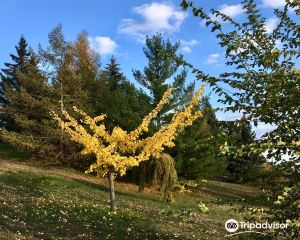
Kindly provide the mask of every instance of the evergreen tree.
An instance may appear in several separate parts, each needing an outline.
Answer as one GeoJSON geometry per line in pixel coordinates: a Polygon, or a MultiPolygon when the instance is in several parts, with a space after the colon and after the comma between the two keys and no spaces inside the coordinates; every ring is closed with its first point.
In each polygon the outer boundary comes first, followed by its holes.
{"type": "Polygon", "coordinates": [[[14,124],[12,119],[10,115],[6,111],[6,107],[10,101],[7,95],[7,91],[19,91],[20,87],[20,84],[16,75],[17,71],[25,72],[25,62],[29,60],[31,55],[29,51],[27,41],[22,35],[16,47],[15,47],[17,54],[10,54],[11,60],[12,58],[13,63],[4,63],[5,67],[0,74],[1,81],[0,84],[0,108],[2,109],[0,115],[0,126],[5,127],[8,129],[14,129],[14,124]]]}
{"type": "MultiPolygon", "coordinates": [[[[229,180],[241,182],[246,181],[257,179],[260,173],[260,166],[264,161],[262,156],[258,154],[250,155],[246,152],[242,155],[239,155],[227,153],[225,158],[226,160],[226,169],[229,174],[229,180]]],[[[233,121],[222,122],[223,128],[227,137],[227,145],[236,148],[240,148],[248,145],[255,142],[255,133],[252,131],[251,126],[248,122],[242,119],[240,123],[233,121]]]]}
{"type": "Polygon", "coordinates": [[[148,65],[144,67],[143,73],[138,70],[133,70],[133,74],[136,80],[144,87],[150,91],[153,105],[156,105],[161,99],[164,92],[170,87],[174,88],[171,105],[164,109],[163,113],[158,115],[156,121],[159,128],[163,122],[162,115],[171,109],[178,107],[186,102],[186,97],[191,95],[194,88],[194,84],[186,85],[187,70],[183,70],[176,75],[179,66],[175,56],[180,57],[177,52],[180,46],[178,42],[173,45],[169,40],[164,40],[161,34],[158,34],[151,37],[151,38],[147,36],[146,41],[146,46],[144,49],[144,53],[148,61],[148,65]],[[166,82],[173,77],[170,85],[166,82]]]}
{"type": "Polygon", "coordinates": [[[118,63],[117,62],[115,57],[113,55],[110,60],[110,62],[106,67],[107,72],[109,77],[109,83],[108,83],[110,91],[116,90],[119,85],[123,80],[124,82],[125,77],[124,76],[121,72],[121,70],[118,63]]]}
{"type": "MultiPolygon", "coordinates": [[[[99,78],[101,87],[97,99],[95,106],[96,106],[96,113],[99,114],[105,112],[107,117],[104,121],[108,129],[112,129],[118,125],[127,131],[131,131],[136,128],[143,118],[151,109],[150,98],[140,89],[136,89],[136,87],[126,79],[115,57],[112,57],[109,62],[104,71],[102,71],[99,78]]],[[[134,168],[129,170],[129,172],[125,177],[129,180],[135,180],[138,174],[138,170],[134,168]]],[[[144,166],[143,162],[140,166],[144,166]]]]}
{"type": "Polygon", "coordinates": [[[103,72],[100,75],[101,93],[98,95],[96,103],[96,112],[99,114],[105,112],[107,116],[105,122],[107,126],[111,129],[116,126],[120,126],[126,130],[129,131],[137,127],[138,124],[151,108],[149,98],[143,91],[136,89],[136,87],[126,79],[119,66],[115,57],[112,57],[109,64],[108,64],[103,72]]]}
{"type": "MultiPolygon", "coordinates": [[[[144,67],[143,73],[138,70],[133,70],[133,74],[135,78],[141,85],[149,90],[152,104],[155,105],[161,100],[163,94],[168,88],[173,87],[174,91],[169,105],[164,108],[161,113],[158,114],[156,118],[156,127],[159,128],[171,117],[166,115],[168,111],[183,107],[186,101],[188,101],[194,89],[194,84],[186,85],[186,80],[187,72],[185,69],[177,74],[179,65],[175,57],[182,57],[177,54],[180,45],[178,42],[173,44],[168,40],[163,39],[161,34],[157,34],[151,37],[146,36],[146,47],[144,47],[144,53],[148,61],[148,65],[144,67]],[[170,85],[166,82],[173,77],[170,85]]],[[[139,190],[141,191],[144,189],[145,177],[149,165],[147,162],[140,164],[140,174],[141,172],[139,190]],[[144,165],[148,164],[148,166],[144,165]]]]}
{"type": "Polygon", "coordinates": [[[199,107],[203,112],[203,116],[199,119],[195,121],[193,125],[185,129],[185,131],[176,139],[176,146],[172,154],[175,158],[178,174],[188,179],[207,178],[215,178],[220,176],[225,171],[225,164],[224,159],[219,156],[220,151],[219,149],[222,142],[224,142],[223,138],[221,135],[221,128],[214,111],[209,101],[209,97],[202,97],[199,107]]]}
{"type": "Polygon", "coordinates": [[[5,105],[5,112],[11,116],[14,122],[15,129],[4,129],[2,133],[2,139],[7,143],[21,150],[25,150],[33,154],[36,158],[48,156],[49,157],[56,157],[55,146],[56,139],[55,136],[61,132],[57,127],[53,127],[49,112],[53,105],[51,102],[52,94],[51,88],[48,84],[47,79],[38,68],[38,62],[33,52],[29,61],[24,61],[22,71],[19,69],[16,70],[15,75],[18,81],[19,87],[18,91],[11,89],[6,92],[6,96],[9,100],[9,104],[5,105]]]}

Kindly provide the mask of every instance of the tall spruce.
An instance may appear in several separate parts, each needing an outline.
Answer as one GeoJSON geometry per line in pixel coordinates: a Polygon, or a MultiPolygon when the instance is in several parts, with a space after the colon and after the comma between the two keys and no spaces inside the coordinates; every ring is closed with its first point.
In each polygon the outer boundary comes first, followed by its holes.
{"type": "Polygon", "coordinates": [[[56,135],[60,132],[57,127],[54,127],[50,118],[49,112],[52,106],[51,100],[52,96],[52,92],[51,88],[48,84],[47,78],[38,67],[38,62],[34,53],[32,53],[29,61],[24,60],[22,72],[20,69],[16,69],[15,75],[18,81],[19,87],[18,91],[11,89],[6,92],[6,96],[9,100],[9,104],[5,105],[5,112],[9,114],[14,122],[14,129],[4,129],[2,132],[2,139],[7,143],[17,148],[31,153],[35,158],[54,157],[56,156],[55,147],[56,135]]]}
{"type": "Polygon", "coordinates": [[[16,51],[16,55],[14,54],[10,54],[11,60],[12,58],[12,63],[8,63],[8,62],[4,64],[6,68],[1,69],[0,78],[1,78],[0,87],[0,126],[9,129],[15,129],[14,124],[12,119],[10,115],[6,111],[6,107],[9,105],[10,101],[9,97],[7,95],[8,92],[13,91],[19,91],[20,87],[20,83],[17,77],[17,71],[25,72],[25,62],[29,60],[31,55],[30,50],[29,52],[28,44],[25,38],[21,36],[17,46],[15,46],[16,51]]]}
{"type": "MultiPolygon", "coordinates": [[[[151,37],[146,36],[146,46],[143,50],[148,62],[147,66],[145,66],[143,72],[139,70],[133,70],[133,74],[136,80],[144,87],[149,90],[152,104],[155,105],[160,101],[164,92],[170,87],[174,88],[174,90],[170,104],[163,109],[161,113],[158,114],[155,120],[156,122],[156,127],[159,128],[168,121],[169,117],[165,114],[170,111],[182,107],[186,101],[188,101],[194,89],[194,84],[186,84],[187,71],[184,69],[178,73],[179,64],[176,58],[182,56],[177,53],[180,45],[178,41],[173,45],[169,39],[164,40],[161,34],[157,34],[151,37]],[[167,82],[171,80],[171,84],[167,82]]],[[[145,177],[149,168],[149,162],[140,164],[140,183],[139,190],[143,191],[146,180],[145,177]]]]}
{"type": "Polygon", "coordinates": [[[112,57],[106,67],[101,73],[99,78],[99,84],[101,85],[100,94],[98,94],[96,104],[96,112],[99,114],[105,112],[107,116],[105,122],[108,128],[112,129],[113,127],[118,126],[123,128],[128,131],[130,131],[135,128],[139,124],[143,117],[147,114],[151,107],[149,103],[150,101],[148,96],[142,91],[136,88],[124,75],[115,57],[112,57]]]}
{"type": "Polygon", "coordinates": [[[116,58],[113,55],[110,60],[109,64],[107,64],[106,69],[108,73],[109,78],[107,79],[109,80],[108,84],[111,91],[116,90],[121,82],[125,80],[125,78],[121,71],[120,66],[117,62],[116,58]]]}
{"type": "MultiPolygon", "coordinates": [[[[263,157],[258,153],[249,155],[247,151],[244,151],[244,154],[239,155],[231,153],[225,153],[226,172],[225,174],[230,181],[245,182],[250,181],[257,180],[260,175],[261,171],[261,165],[265,162],[263,157]]],[[[241,122],[235,121],[224,121],[220,123],[224,132],[226,136],[226,146],[236,148],[240,148],[243,146],[247,147],[251,144],[255,143],[255,134],[252,130],[251,125],[244,119],[242,119],[241,122]]],[[[250,151],[250,148],[247,149],[250,151]]]]}
{"type": "Polygon", "coordinates": [[[215,112],[209,101],[209,97],[207,96],[201,99],[201,103],[198,107],[203,111],[203,116],[199,119],[195,121],[193,125],[185,129],[183,133],[179,135],[176,141],[176,146],[172,152],[173,155],[176,162],[176,168],[179,175],[187,179],[208,178],[215,178],[222,175],[225,169],[225,160],[219,156],[219,149],[222,143],[224,143],[224,136],[221,136],[221,130],[220,124],[216,117],[215,112]]]}
{"type": "Polygon", "coordinates": [[[173,108],[178,107],[186,101],[186,96],[190,96],[190,94],[194,88],[194,84],[186,84],[187,71],[184,69],[178,73],[179,64],[175,57],[182,57],[177,52],[180,46],[179,42],[172,44],[170,40],[164,40],[161,34],[157,34],[151,37],[146,36],[146,47],[144,47],[144,53],[147,59],[148,63],[144,68],[143,73],[139,70],[133,70],[133,74],[136,80],[144,87],[149,90],[153,105],[156,105],[161,99],[163,94],[168,88],[173,87],[174,89],[171,104],[160,114],[156,117],[157,126],[160,127],[163,122],[162,115],[173,108]],[[166,83],[169,79],[171,83],[166,83]]]}

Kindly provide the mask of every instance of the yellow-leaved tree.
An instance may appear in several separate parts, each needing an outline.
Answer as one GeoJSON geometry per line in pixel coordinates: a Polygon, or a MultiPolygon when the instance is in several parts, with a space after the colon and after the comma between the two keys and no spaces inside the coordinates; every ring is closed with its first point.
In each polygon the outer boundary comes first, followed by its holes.
{"type": "Polygon", "coordinates": [[[165,147],[173,147],[176,135],[186,127],[192,124],[194,120],[202,115],[201,110],[195,110],[204,89],[203,85],[195,94],[189,104],[181,112],[175,112],[169,124],[165,125],[159,129],[156,133],[149,137],[142,137],[142,134],[149,130],[149,125],[154,117],[155,118],[164,105],[168,103],[172,88],[166,91],[158,105],[144,118],[142,122],[135,130],[128,132],[116,126],[110,133],[106,128],[103,122],[105,114],[95,117],[90,117],[84,112],[74,107],[74,111],[81,116],[81,120],[76,119],[63,109],[61,117],[53,111],[51,113],[54,119],[64,131],[70,135],[70,139],[83,145],[82,154],[94,154],[96,157],[96,161],[86,172],[95,172],[102,177],[107,176],[109,181],[110,193],[110,203],[112,212],[116,212],[115,202],[114,179],[117,174],[124,175],[127,169],[139,165],[140,162],[149,160],[151,156],[155,157],[159,157],[165,147]]]}

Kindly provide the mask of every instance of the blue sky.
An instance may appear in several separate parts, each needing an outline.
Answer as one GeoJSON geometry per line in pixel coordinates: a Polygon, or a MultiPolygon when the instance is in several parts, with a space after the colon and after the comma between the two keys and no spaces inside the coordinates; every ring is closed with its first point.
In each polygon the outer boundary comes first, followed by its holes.
{"type": "MultiPolygon", "coordinates": [[[[4,62],[10,61],[8,54],[14,52],[14,47],[22,34],[33,48],[37,50],[39,42],[43,47],[47,47],[47,34],[60,22],[63,26],[63,30],[67,40],[73,41],[79,32],[85,29],[88,33],[91,45],[102,57],[102,65],[106,64],[111,54],[115,55],[128,79],[133,80],[132,69],[141,69],[147,64],[143,51],[145,34],[151,35],[157,32],[161,32],[173,41],[181,41],[180,52],[184,54],[185,58],[197,67],[209,73],[218,74],[225,70],[224,59],[224,50],[218,46],[214,35],[196,18],[189,12],[182,12],[179,6],[181,1],[175,0],[160,1],[130,0],[112,0],[108,1],[90,0],[25,0],[7,0],[1,2],[0,27],[0,67],[3,67],[4,62]]],[[[205,9],[215,8],[238,20],[243,18],[243,14],[239,0],[230,0],[224,1],[220,0],[208,1],[195,0],[196,5],[201,6],[205,9]]],[[[273,8],[284,6],[284,0],[256,0],[259,6],[267,20],[267,30],[271,31],[276,25],[277,21],[273,14],[273,8]]],[[[222,119],[233,119],[240,116],[234,113],[230,114],[218,113],[218,117],[222,119]]],[[[260,124],[256,131],[259,135],[271,127],[260,124]]],[[[212,93],[211,100],[213,106],[219,106],[216,95],[212,93]]],[[[191,74],[188,80],[193,80],[191,74]]]]}

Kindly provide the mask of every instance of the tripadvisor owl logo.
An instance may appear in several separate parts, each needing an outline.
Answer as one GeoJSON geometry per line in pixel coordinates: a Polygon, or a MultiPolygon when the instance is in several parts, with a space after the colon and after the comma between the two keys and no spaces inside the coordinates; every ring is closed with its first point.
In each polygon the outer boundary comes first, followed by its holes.
{"type": "Polygon", "coordinates": [[[285,229],[288,227],[288,223],[284,223],[272,222],[273,223],[265,222],[257,222],[253,223],[240,221],[241,222],[238,222],[234,219],[230,219],[225,222],[225,230],[226,228],[227,232],[232,233],[236,232],[239,228],[242,230],[247,229],[245,230],[251,231],[254,229],[264,229],[262,230],[271,229],[285,229]]]}
{"type": "Polygon", "coordinates": [[[239,224],[235,219],[230,219],[226,221],[225,224],[225,229],[230,233],[236,232],[238,230],[239,224]]]}

